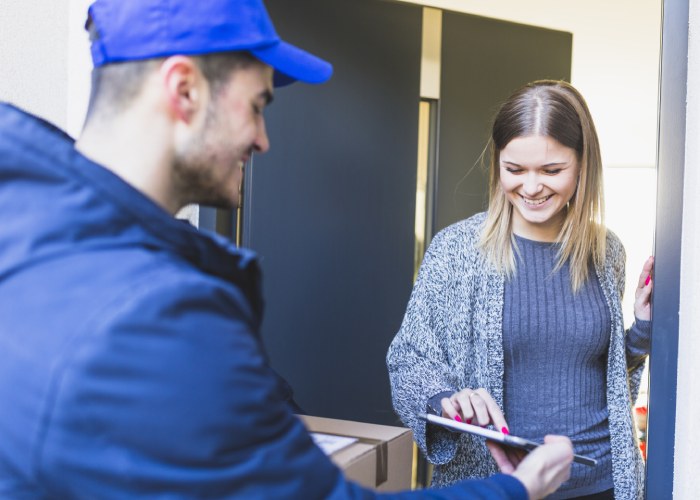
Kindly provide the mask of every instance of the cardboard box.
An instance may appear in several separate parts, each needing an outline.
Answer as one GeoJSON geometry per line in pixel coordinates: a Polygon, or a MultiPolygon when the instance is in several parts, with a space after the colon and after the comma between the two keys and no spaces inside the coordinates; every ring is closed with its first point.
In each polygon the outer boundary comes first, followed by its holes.
{"type": "Polygon", "coordinates": [[[411,430],[405,428],[364,423],[359,422],[299,415],[310,432],[357,438],[356,442],[333,453],[330,457],[343,471],[347,479],[380,491],[394,491],[410,489],[411,484],[413,449],[413,442],[411,430]]]}

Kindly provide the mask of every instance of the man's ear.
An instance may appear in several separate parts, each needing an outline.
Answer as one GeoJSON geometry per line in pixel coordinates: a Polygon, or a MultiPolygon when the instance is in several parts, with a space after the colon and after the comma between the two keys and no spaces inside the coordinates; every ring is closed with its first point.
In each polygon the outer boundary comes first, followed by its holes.
{"type": "Polygon", "coordinates": [[[204,106],[203,100],[204,98],[205,80],[198,66],[192,58],[185,56],[173,56],[166,59],[160,67],[160,76],[165,95],[166,105],[173,118],[190,124],[196,115],[204,106]]]}

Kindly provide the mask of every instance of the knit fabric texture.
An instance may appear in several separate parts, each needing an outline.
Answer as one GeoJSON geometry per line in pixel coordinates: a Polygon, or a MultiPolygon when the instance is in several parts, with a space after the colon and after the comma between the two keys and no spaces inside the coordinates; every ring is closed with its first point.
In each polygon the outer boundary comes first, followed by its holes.
{"type": "MultiPolygon", "coordinates": [[[[436,465],[432,485],[445,486],[466,478],[486,477],[498,471],[482,438],[426,426],[419,414],[425,412],[429,398],[444,391],[455,391],[465,388],[485,388],[504,409],[504,374],[503,325],[505,278],[485,258],[477,246],[485,219],[485,212],[447,227],[434,237],[425,256],[400,329],[390,345],[387,358],[394,408],[404,423],[413,431],[415,440],[430,462],[436,465]]],[[[625,253],[622,244],[612,232],[607,233],[605,262],[595,270],[610,316],[610,332],[606,370],[606,394],[615,498],[620,500],[643,499],[644,468],[633,423],[632,402],[636,399],[646,351],[639,349],[640,341],[628,348],[621,307],[625,278],[625,253]]],[[[646,337],[649,333],[637,330],[636,335],[646,337]]]]}

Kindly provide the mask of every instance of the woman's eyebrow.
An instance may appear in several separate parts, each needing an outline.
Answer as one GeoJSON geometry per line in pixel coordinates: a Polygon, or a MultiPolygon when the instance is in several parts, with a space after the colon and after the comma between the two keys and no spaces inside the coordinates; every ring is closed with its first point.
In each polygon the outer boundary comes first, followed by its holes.
{"type": "MultiPolygon", "coordinates": [[[[551,162],[540,166],[539,168],[544,168],[561,165],[566,165],[570,162],[566,161],[560,161],[558,162],[551,162]]],[[[503,163],[517,167],[522,168],[522,165],[519,164],[508,160],[501,160],[502,162],[503,163]]]]}

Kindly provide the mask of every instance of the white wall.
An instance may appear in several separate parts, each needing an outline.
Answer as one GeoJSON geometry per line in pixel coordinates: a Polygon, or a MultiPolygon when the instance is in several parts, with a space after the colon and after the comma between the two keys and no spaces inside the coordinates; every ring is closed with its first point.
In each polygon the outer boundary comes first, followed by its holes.
{"type": "Polygon", "coordinates": [[[67,76],[68,80],[67,101],[67,116],[66,127],[68,132],[74,137],[78,135],[82,127],[89,98],[90,86],[90,72],[92,67],[89,44],[89,37],[84,27],[86,20],[88,7],[93,0],[68,0],[68,29],[69,33],[68,42],[67,76]]]}
{"type": "Polygon", "coordinates": [[[11,102],[27,110],[38,114],[61,127],[65,126],[67,114],[67,97],[68,21],[68,0],[0,0],[0,66],[2,73],[0,80],[0,100],[11,102]]]}
{"type": "Polygon", "coordinates": [[[700,435],[698,421],[700,414],[700,384],[695,383],[700,376],[700,337],[698,333],[700,322],[700,219],[700,205],[697,194],[700,190],[700,11],[696,2],[690,1],[687,102],[685,166],[684,170],[683,221],[681,251],[681,266],[678,365],[676,412],[674,489],[674,499],[696,499],[700,490],[700,453],[700,435]]]}

